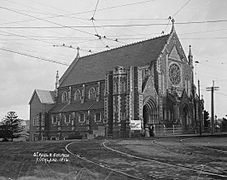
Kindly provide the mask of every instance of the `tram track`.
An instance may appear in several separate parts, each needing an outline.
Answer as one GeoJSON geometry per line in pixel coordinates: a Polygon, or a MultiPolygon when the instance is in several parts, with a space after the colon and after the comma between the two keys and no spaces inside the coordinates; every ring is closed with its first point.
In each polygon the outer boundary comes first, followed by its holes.
{"type": "Polygon", "coordinates": [[[89,165],[94,165],[109,171],[109,173],[117,174],[122,176],[123,180],[125,176],[127,179],[145,179],[149,180],[154,179],[175,179],[173,178],[187,179],[189,175],[189,177],[198,176],[194,172],[190,172],[185,168],[183,172],[181,167],[180,169],[163,162],[157,161],[149,161],[144,158],[137,158],[133,155],[123,155],[119,153],[114,153],[102,145],[105,145],[105,141],[103,142],[93,143],[93,141],[89,142],[82,142],[80,143],[76,142],[72,142],[66,145],[65,149],[68,153],[81,160],[85,161],[90,164],[85,164],[84,163],[83,167],[93,168],[89,165]],[[95,144],[95,146],[92,146],[92,143],[95,144]]]}
{"type": "MultiPolygon", "coordinates": [[[[174,167],[181,168],[183,170],[189,170],[198,173],[198,175],[202,174],[211,176],[217,178],[223,178],[223,179],[227,178],[227,173],[223,171],[222,170],[222,174],[218,173],[216,173],[202,169],[192,168],[182,165],[169,163],[167,162],[159,161],[156,159],[148,157],[150,158],[146,158],[139,156],[131,154],[118,150],[112,148],[107,146],[106,143],[108,142],[103,142],[102,145],[107,149],[113,152],[121,154],[125,156],[131,157],[137,159],[151,162],[155,162],[164,165],[174,167]]],[[[153,143],[155,142],[154,140],[153,143]]]]}
{"type": "MultiPolygon", "coordinates": [[[[225,151],[220,150],[216,151],[218,149],[210,148],[209,148],[205,146],[194,146],[190,144],[187,143],[186,140],[190,140],[194,138],[184,138],[179,140],[178,141],[182,146],[186,147],[185,149],[194,147],[193,148],[212,151],[213,152],[206,152],[209,154],[200,153],[192,151],[186,152],[173,149],[168,147],[168,146],[158,143],[158,141],[152,141],[154,145],[155,144],[156,145],[164,148],[175,153],[180,153],[184,155],[187,155],[197,157],[198,161],[200,158],[202,161],[201,156],[204,157],[202,158],[206,157],[206,159],[210,159],[214,158],[210,156],[214,156],[214,152],[222,153],[219,155],[224,155],[222,154],[227,152],[225,151]]],[[[224,174],[227,174],[227,171],[223,170],[222,170],[219,168],[212,167],[212,169],[213,169],[220,172],[224,174]]],[[[207,167],[209,166],[206,166],[210,164],[210,162],[209,161],[208,163],[202,164],[202,166],[207,167]]]]}
{"type": "Polygon", "coordinates": [[[116,169],[114,169],[106,165],[104,165],[101,163],[96,162],[92,160],[86,158],[81,155],[77,154],[78,153],[73,153],[73,152],[69,150],[69,146],[77,142],[72,142],[68,144],[65,147],[65,149],[68,153],[77,158],[87,162],[89,163],[97,166],[110,171],[110,173],[113,172],[117,174],[119,174],[131,179],[145,180],[146,179],[136,176],[132,175],[116,169]]]}
{"type": "MultiPolygon", "coordinates": [[[[197,160],[201,159],[202,161],[201,156],[204,158],[204,157],[211,159],[213,158],[208,155],[207,155],[200,153],[198,155],[198,152],[194,153],[196,152],[188,151],[190,152],[181,151],[174,149],[170,148],[167,146],[159,143],[155,140],[153,140],[152,143],[171,152],[172,152],[184,155],[192,156],[197,157],[197,160]]],[[[179,141],[181,145],[187,147],[187,148],[190,147],[190,148],[194,146],[189,145],[185,143],[185,140],[191,139],[193,138],[183,138],[185,139],[180,139],[179,141]]],[[[199,147],[195,147],[198,149],[209,150],[216,151],[216,149],[204,147],[205,146],[201,146],[199,147]]],[[[223,170],[222,170],[219,168],[211,167],[216,171],[218,171],[222,173],[227,175],[227,171],[223,170]]],[[[205,167],[209,167],[207,166],[211,163],[207,162],[209,163],[201,164],[201,166],[205,167]]],[[[217,152],[224,154],[222,153],[226,153],[225,151],[223,152],[224,151],[219,151],[217,152]]],[[[212,171],[207,171],[210,172],[212,171]]]]}
{"type": "MultiPolygon", "coordinates": [[[[201,146],[198,148],[206,149],[212,151],[218,152],[219,153],[227,154],[227,151],[215,148],[213,147],[201,146]]],[[[193,139],[191,138],[185,138],[178,140],[184,145],[188,145],[186,141],[187,140],[193,139]]]]}

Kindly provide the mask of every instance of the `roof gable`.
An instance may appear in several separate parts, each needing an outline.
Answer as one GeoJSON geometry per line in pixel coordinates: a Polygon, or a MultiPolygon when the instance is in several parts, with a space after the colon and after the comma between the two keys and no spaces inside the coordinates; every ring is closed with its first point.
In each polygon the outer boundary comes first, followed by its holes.
{"type": "Polygon", "coordinates": [[[162,36],[132,44],[106,51],[82,57],[78,59],[76,58],[65,72],[60,80],[60,87],[89,82],[101,80],[105,78],[105,74],[112,69],[117,66],[122,66],[126,67],[135,66],[142,66],[149,65],[153,61],[157,59],[161,53],[169,37],[169,35],[162,36]]]}
{"type": "Polygon", "coordinates": [[[30,105],[35,95],[37,95],[37,96],[39,100],[42,104],[53,104],[55,103],[54,98],[54,91],[43,90],[37,90],[39,89],[34,90],[33,94],[29,102],[30,105]]]}

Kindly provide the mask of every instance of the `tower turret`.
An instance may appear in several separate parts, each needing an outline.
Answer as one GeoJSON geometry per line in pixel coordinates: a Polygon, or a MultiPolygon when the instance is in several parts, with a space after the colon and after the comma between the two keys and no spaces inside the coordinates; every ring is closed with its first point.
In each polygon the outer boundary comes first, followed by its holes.
{"type": "Polygon", "coordinates": [[[191,50],[191,45],[189,45],[189,52],[188,57],[189,65],[192,66],[193,66],[193,56],[191,50]]]}
{"type": "Polygon", "coordinates": [[[57,98],[58,94],[59,80],[59,77],[58,70],[57,70],[55,84],[55,95],[57,98]]]}

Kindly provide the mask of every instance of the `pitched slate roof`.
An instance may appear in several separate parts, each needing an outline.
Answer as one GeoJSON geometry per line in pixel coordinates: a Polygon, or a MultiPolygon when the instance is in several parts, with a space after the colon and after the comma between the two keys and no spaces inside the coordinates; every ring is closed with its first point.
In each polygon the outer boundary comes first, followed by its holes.
{"type": "Polygon", "coordinates": [[[77,111],[81,111],[86,110],[86,111],[90,109],[92,110],[93,109],[103,109],[104,107],[104,101],[102,100],[97,102],[95,101],[96,102],[90,101],[89,101],[85,103],[79,103],[63,104],[58,104],[52,108],[49,112],[53,113],[68,112],[77,111]]]}
{"type": "Polygon", "coordinates": [[[35,94],[37,94],[37,95],[39,99],[42,104],[53,104],[55,103],[54,98],[54,91],[43,90],[35,89],[32,96],[30,101],[29,104],[31,104],[31,102],[35,94]]]}
{"type": "Polygon", "coordinates": [[[121,47],[106,51],[86,56],[75,59],[70,66],[63,75],[60,80],[60,87],[89,82],[100,80],[104,79],[107,72],[113,70],[117,66],[122,66],[126,67],[133,66],[142,66],[149,65],[152,61],[157,60],[167,41],[170,35],[165,35],[151,39],[139,42],[121,47]]]}

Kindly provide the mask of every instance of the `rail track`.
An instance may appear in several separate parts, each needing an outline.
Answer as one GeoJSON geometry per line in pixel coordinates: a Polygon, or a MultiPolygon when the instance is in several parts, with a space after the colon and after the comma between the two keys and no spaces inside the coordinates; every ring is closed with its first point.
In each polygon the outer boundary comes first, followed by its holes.
{"type": "MultiPolygon", "coordinates": [[[[198,148],[205,149],[216,152],[220,153],[227,154],[227,151],[225,150],[218,149],[213,147],[201,146],[198,148]]],[[[187,140],[193,139],[191,138],[185,138],[178,140],[184,145],[188,145],[186,141],[187,140]]]]}
{"type": "MultiPolygon", "coordinates": [[[[214,177],[215,178],[222,179],[226,179],[227,177],[227,173],[223,171],[222,170],[222,174],[220,173],[216,173],[209,171],[203,169],[205,168],[199,168],[201,169],[195,168],[193,168],[182,165],[169,163],[167,162],[159,161],[153,158],[146,158],[139,156],[127,153],[128,152],[125,152],[111,148],[106,145],[107,141],[105,142],[102,143],[102,144],[106,149],[116,153],[118,153],[125,156],[133,158],[140,160],[148,161],[152,163],[157,163],[168,166],[179,168],[183,170],[188,170],[194,172],[198,174],[198,176],[202,174],[214,177]]],[[[156,142],[155,141],[151,141],[154,143],[156,142]]],[[[159,145],[163,147],[165,146],[161,145],[159,145]]],[[[158,146],[159,144],[156,143],[158,146]]],[[[169,150],[169,149],[170,148],[166,149],[169,150]]],[[[202,166],[203,167],[206,165],[202,166]]]]}
{"type": "MultiPolygon", "coordinates": [[[[113,172],[117,174],[122,175],[128,178],[132,179],[145,180],[145,179],[140,177],[129,174],[120,170],[115,169],[101,163],[93,161],[94,160],[87,159],[87,158],[82,156],[82,155],[75,153],[73,153],[73,152],[69,150],[69,146],[77,142],[72,142],[70,143],[65,146],[65,150],[70,154],[75,157],[82,160],[97,166],[110,171],[111,172],[113,172]]],[[[155,179],[154,176],[153,179],[155,179]]]]}
{"type": "MultiPolygon", "coordinates": [[[[168,172],[175,171],[175,174],[181,173],[181,176],[185,171],[189,176],[195,176],[199,177],[200,176],[211,177],[215,179],[226,179],[227,175],[225,171],[223,171],[220,173],[216,173],[204,169],[205,165],[203,165],[199,168],[194,168],[178,164],[169,163],[162,160],[158,160],[154,158],[148,157],[150,158],[134,155],[132,152],[131,154],[123,151],[121,151],[115,148],[113,149],[106,144],[111,142],[105,141],[100,143],[96,143],[94,149],[88,149],[89,152],[95,149],[98,150],[101,155],[115,158],[118,158],[123,161],[126,161],[130,164],[125,167],[120,167],[115,164],[109,163],[93,157],[85,152],[81,151],[75,152],[75,149],[70,146],[77,145],[75,144],[79,142],[72,142],[66,145],[65,148],[67,152],[76,158],[83,160],[90,164],[97,166],[106,170],[113,174],[118,175],[127,179],[163,179],[164,176],[158,176],[157,174],[153,174],[149,173],[150,168],[144,167],[144,169],[136,169],[132,170],[132,166],[136,164],[142,164],[146,163],[147,165],[159,167],[164,170],[168,170],[168,172]]],[[[154,172],[158,169],[152,169],[154,172]]],[[[161,174],[161,170],[159,169],[159,170],[161,174]]]]}

